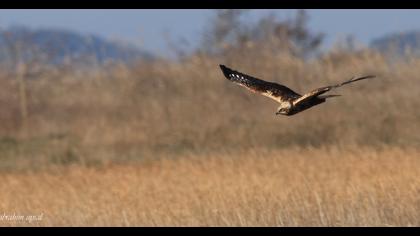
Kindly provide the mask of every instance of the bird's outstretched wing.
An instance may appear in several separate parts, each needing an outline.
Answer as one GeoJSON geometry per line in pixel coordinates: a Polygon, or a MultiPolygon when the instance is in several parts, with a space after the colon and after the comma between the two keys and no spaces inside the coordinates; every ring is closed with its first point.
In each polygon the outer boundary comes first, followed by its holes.
{"type": "Polygon", "coordinates": [[[305,94],[301,97],[293,101],[293,105],[296,105],[314,97],[318,96],[331,90],[356,81],[373,78],[376,76],[370,75],[366,76],[360,77],[356,77],[336,85],[322,87],[311,91],[311,92],[305,94]]]}
{"type": "Polygon", "coordinates": [[[302,96],[285,86],[276,83],[264,81],[231,69],[223,65],[219,65],[224,75],[227,79],[244,87],[245,87],[253,92],[258,93],[265,96],[275,100],[280,103],[297,99],[302,96]]]}

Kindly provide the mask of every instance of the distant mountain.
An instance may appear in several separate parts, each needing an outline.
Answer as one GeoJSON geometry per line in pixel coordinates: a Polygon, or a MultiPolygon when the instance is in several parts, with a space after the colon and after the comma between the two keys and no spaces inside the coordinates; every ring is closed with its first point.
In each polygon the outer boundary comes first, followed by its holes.
{"type": "Polygon", "coordinates": [[[410,32],[397,33],[386,35],[382,37],[372,40],[370,44],[371,48],[379,50],[381,52],[389,52],[400,55],[404,55],[408,50],[415,55],[420,55],[420,31],[408,31],[410,32]]]}
{"type": "Polygon", "coordinates": [[[153,57],[150,53],[143,51],[132,45],[126,43],[110,41],[95,35],[84,35],[71,31],[52,29],[43,29],[33,30],[25,27],[17,26],[4,30],[0,30],[0,60],[4,60],[11,57],[10,48],[10,43],[17,45],[17,42],[21,42],[23,54],[26,59],[31,58],[33,50],[38,54],[42,54],[49,55],[48,60],[52,63],[59,63],[65,61],[63,60],[74,62],[89,58],[87,61],[94,61],[100,63],[107,61],[121,61],[128,62],[137,59],[152,59],[153,57]]]}

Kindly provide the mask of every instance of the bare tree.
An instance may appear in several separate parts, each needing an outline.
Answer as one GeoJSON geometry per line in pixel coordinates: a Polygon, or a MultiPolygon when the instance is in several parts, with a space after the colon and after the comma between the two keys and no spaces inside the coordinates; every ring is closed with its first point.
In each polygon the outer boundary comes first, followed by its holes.
{"type": "Polygon", "coordinates": [[[226,50],[232,45],[236,44],[241,37],[244,25],[240,18],[249,10],[227,9],[222,10],[216,10],[215,15],[211,21],[207,30],[203,34],[204,37],[202,42],[201,49],[208,53],[215,53],[226,50]]]}
{"type": "Polygon", "coordinates": [[[290,39],[296,46],[296,52],[300,56],[305,57],[309,55],[318,49],[322,42],[324,35],[321,33],[314,33],[310,32],[307,25],[309,18],[305,10],[298,10],[294,20],[289,27],[289,35],[290,39]]]}
{"type": "Polygon", "coordinates": [[[243,19],[248,10],[216,10],[215,14],[207,30],[204,34],[204,38],[200,50],[207,53],[225,53],[232,49],[242,48],[251,42],[259,46],[270,47],[273,53],[287,51],[299,57],[305,58],[317,51],[322,42],[323,34],[310,32],[307,25],[309,18],[307,14],[304,10],[299,10],[293,19],[283,21],[278,20],[277,16],[273,13],[261,18],[255,23],[246,23],[243,19]]]}
{"type": "Polygon", "coordinates": [[[31,77],[36,77],[45,72],[47,62],[52,54],[43,53],[36,45],[32,36],[31,33],[17,35],[5,30],[1,34],[5,48],[5,59],[3,62],[8,64],[9,71],[9,77],[16,78],[18,85],[19,103],[20,105],[21,131],[23,135],[27,135],[28,123],[28,110],[27,87],[26,80],[31,77]]]}

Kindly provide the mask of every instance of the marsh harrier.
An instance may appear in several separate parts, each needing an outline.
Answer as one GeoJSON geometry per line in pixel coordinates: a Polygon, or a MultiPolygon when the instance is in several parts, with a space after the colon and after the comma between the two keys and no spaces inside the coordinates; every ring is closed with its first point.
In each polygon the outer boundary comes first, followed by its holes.
{"type": "Polygon", "coordinates": [[[224,75],[227,79],[244,87],[252,91],[273,99],[279,103],[280,105],[277,110],[276,115],[284,115],[291,116],[321,103],[325,102],[327,98],[335,97],[341,95],[321,95],[331,90],[356,81],[372,78],[376,76],[371,75],[360,77],[356,77],[341,83],[335,85],[327,86],[315,89],[303,95],[297,93],[286,86],[275,83],[262,80],[231,69],[223,65],[219,65],[224,75]]]}

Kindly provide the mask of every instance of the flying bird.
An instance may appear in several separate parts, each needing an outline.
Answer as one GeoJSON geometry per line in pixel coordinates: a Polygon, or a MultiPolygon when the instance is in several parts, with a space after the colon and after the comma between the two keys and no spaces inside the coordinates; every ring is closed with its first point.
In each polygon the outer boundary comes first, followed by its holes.
{"type": "Polygon", "coordinates": [[[275,114],[280,115],[278,114],[289,116],[296,114],[326,101],[327,98],[337,97],[342,95],[321,95],[331,90],[356,81],[373,78],[376,76],[371,75],[360,77],[355,77],[347,81],[335,85],[327,86],[315,89],[303,95],[297,93],[286,86],[275,83],[262,80],[231,69],[223,65],[219,65],[224,75],[227,79],[248,89],[255,93],[258,93],[275,100],[280,104],[275,114]]]}

